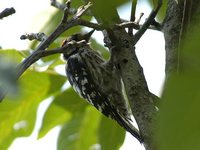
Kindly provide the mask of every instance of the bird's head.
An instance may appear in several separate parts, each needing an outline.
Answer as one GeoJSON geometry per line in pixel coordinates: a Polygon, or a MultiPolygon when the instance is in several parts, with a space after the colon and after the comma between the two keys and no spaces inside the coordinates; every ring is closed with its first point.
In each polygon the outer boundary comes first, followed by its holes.
{"type": "Polygon", "coordinates": [[[63,46],[67,44],[72,41],[78,42],[79,41],[86,40],[84,41],[89,42],[89,40],[91,36],[95,30],[93,30],[89,32],[84,34],[80,33],[75,34],[70,36],[65,40],[64,41],[62,45],[63,46]]]}
{"type": "MultiPolygon", "coordinates": [[[[62,47],[67,46],[65,45],[72,44],[73,46],[73,42],[75,45],[75,42],[84,41],[86,42],[84,43],[88,43],[90,39],[91,36],[95,30],[93,30],[89,32],[84,34],[78,33],[70,36],[65,40],[64,41],[62,45],[62,47]]],[[[74,48],[69,49],[68,48],[66,52],[64,52],[64,59],[66,59],[66,60],[72,55],[78,52],[78,50],[75,46],[74,48]]]]}

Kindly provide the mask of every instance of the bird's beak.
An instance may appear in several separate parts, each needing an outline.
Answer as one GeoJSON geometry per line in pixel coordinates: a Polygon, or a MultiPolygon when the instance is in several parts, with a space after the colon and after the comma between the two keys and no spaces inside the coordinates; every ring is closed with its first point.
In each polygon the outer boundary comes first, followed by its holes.
{"type": "Polygon", "coordinates": [[[96,30],[91,30],[91,31],[83,35],[85,40],[86,40],[87,43],[91,37],[91,36],[94,32],[96,30]]]}

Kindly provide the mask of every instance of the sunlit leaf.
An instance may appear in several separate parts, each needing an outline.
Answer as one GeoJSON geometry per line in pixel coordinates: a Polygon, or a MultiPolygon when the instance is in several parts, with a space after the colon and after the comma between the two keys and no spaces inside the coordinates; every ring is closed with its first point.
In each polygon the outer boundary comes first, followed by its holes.
{"type": "Polygon", "coordinates": [[[79,113],[84,110],[87,103],[82,99],[70,88],[56,96],[54,100],[51,104],[49,108],[47,110],[44,116],[42,126],[39,133],[39,137],[43,137],[46,133],[54,127],[58,125],[62,124],[69,120],[72,114],[73,115],[77,113],[79,113]]]}
{"type": "Polygon", "coordinates": [[[2,58],[7,59],[5,60],[15,63],[13,62],[17,63],[21,62],[24,57],[22,56],[24,55],[20,54],[22,53],[14,49],[7,49],[3,50],[0,50],[0,60],[2,58]]]}
{"type": "Polygon", "coordinates": [[[200,108],[200,82],[199,75],[191,74],[186,74],[182,76],[175,76],[170,79],[167,84],[166,91],[163,98],[163,105],[161,109],[160,117],[160,121],[159,136],[157,139],[159,139],[160,146],[159,150],[178,150],[176,149],[187,150],[191,148],[194,150],[200,149],[199,138],[199,131],[200,121],[199,117],[200,111],[199,106],[200,108]]]}
{"type": "MultiPolygon", "coordinates": [[[[117,23],[120,21],[118,14],[116,10],[117,7],[126,2],[128,1],[126,0],[109,0],[111,1],[103,0],[91,0],[89,1],[93,3],[91,4],[93,4],[91,8],[92,12],[97,20],[101,21],[102,22],[106,25],[117,23]]],[[[88,2],[88,0],[86,0],[84,1],[88,2]]]]}
{"type": "Polygon", "coordinates": [[[97,40],[91,39],[91,45],[94,50],[96,50],[101,53],[104,58],[107,59],[109,58],[109,51],[103,46],[96,41],[97,40]]]}
{"type": "Polygon", "coordinates": [[[51,65],[49,65],[48,69],[53,70],[54,70],[55,67],[61,65],[65,63],[59,58],[60,59],[56,59],[51,65]]]}
{"type": "Polygon", "coordinates": [[[47,134],[45,133],[49,133],[47,132],[55,127],[55,126],[60,125],[64,123],[68,120],[70,119],[71,115],[72,114],[68,112],[63,108],[59,106],[54,103],[52,103],[46,112],[44,117],[43,119],[42,126],[39,132],[38,138],[41,138],[47,134]]]}
{"type": "Polygon", "coordinates": [[[83,112],[76,115],[71,118],[71,121],[64,126],[63,127],[60,133],[60,135],[58,141],[58,150],[65,150],[66,148],[69,150],[78,150],[89,149],[94,148],[97,144],[97,136],[96,136],[99,123],[101,115],[93,108],[89,107],[87,107],[86,111],[83,112]]]}
{"type": "Polygon", "coordinates": [[[191,29],[187,35],[183,45],[182,45],[180,53],[180,60],[179,73],[170,75],[166,83],[166,86],[164,91],[163,98],[162,106],[160,110],[158,128],[156,139],[156,143],[159,143],[159,150],[178,150],[176,149],[186,150],[190,149],[195,150],[200,150],[200,144],[199,139],[200,131],[199,129],[200,125],[200,120],[199,116],[200,112],[200,79],[200,50],[199,52],[200,42],[199,44],[200,35],[199,24],[192,24],[197,27],[191,29]]]}
{"type": "Polygon", "coordinates": [[[24,136],[29,136],[32,131],[35,123],[36,115],[37,108],[41,100],[43,100],[49,88],[50,84],[48,76],[44,73],[40,73],[34,72],[30,71],[32,72],[26,72],[22,77],[20,80],[21,82],[21,90],[22,90],[20,95],[9,99],[5,99],[0,105],[0,136],[1,134],[0,143],[0,149],[4,150],[5,149],[6,149],[15,138],[15,137],[24,136]]]}
{"type": "Polygon", "coordinates": [[[51,85],[48,92],[50,95],[54,94],[56,92],[60,91],[62,86],[63,86],[63,85],[67,80],[68,79],[64,76],[57,74],[49,74],[49,78],[51,85]]]}
{"type": "Polygon", "coordinates": [[[99,126],[99,140],[101,147],[102,150],[118,150],[120,148],[124,141],[125,135],[125,130],[121,127],[113,120],[109,119],[105,117],[102,117],[101,122],[99,126]]]}

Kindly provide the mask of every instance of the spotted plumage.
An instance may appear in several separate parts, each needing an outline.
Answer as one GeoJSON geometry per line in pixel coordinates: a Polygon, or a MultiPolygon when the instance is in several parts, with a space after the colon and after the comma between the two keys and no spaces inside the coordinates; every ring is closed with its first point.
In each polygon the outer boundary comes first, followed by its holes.
{"type": "Polygon", "coordinates": [[[67,60],[66,71],[67,76],[70,83],[76,92],[83,98],[106,116],[115,120],[123,127],[139,140],[141,142],[142,142],[141,138],[138,132],[130,122],[130,117],[124,97],[122,93],[122,87],[121,80],[116,69],[109,61],[105,61],[101,55],[97,52],[92,49],[87,43],[91,34],[91,32],[85,35],[77,34],[69,38],[65,41],[64,45],[69,43],[73,41],[73,42],[77,42],[83,40],[87,42],[81,46],[83,47],[75,47],[64,54],[64,58],[67,60]]]}

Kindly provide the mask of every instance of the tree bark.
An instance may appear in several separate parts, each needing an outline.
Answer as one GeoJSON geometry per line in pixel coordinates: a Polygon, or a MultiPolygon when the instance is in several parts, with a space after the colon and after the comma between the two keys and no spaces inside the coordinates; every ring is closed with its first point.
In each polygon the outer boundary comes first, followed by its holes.
{"type": "Polygon", "coordinates": [[[120,30],[116,31],[115,29],[115,36],[117,37],[118,41],[116,45],[120,45],[111,51],[114,58],[114,61],[115,65],[118,69],[123,81],[125,88],[126,93],[134,116],[138,125],[140,132],[141,135],[144,141],[144,145],[146,149],[147,150],[155,150],[155,146],[152,141],[154,128],[153,130],[153,127],[154,119],[156,115],[156,109],[154,103],[155,95],[149,92],[147,84],[144,75],[143,70],[137,58],[135,51],[134,43],[134,39],[127,34],[124,30],[120,30]]]}
{"type": "Polygon", "coordinates": [[[198,0],[179,0],[179,1],[178,5],[174,0],[169,0],[165,19],[163,25],[163,29],[165,40],[166,60],[166,77],[167,77],[173,72],[180,72],[180,68],[181,66],[180,61],[181,49],[183,48],[184,44],[184,39],[185,39],[188,32],[190,31],[191,23],[193,24],[193,28],[200,20],[198,13],[199,15],[200,13],[200,1],[198,0]]]}
{"type": "Polygon", "coordinates": [[[166,60],[166,76],[167,78],[170,73],[178,70],[178,55],[179,57],[178,51],[179,39],[181,30],[180,30],[182,25],[183,7],[183,2],[182,4],[178,4],[174,1],[176,0],[169,0],[168,3],[166,15],[163,26],[163,30],[165,39],[166,60]]]}

